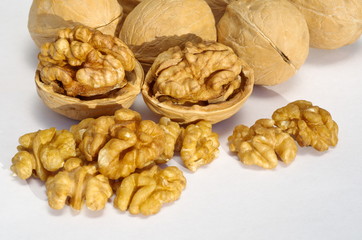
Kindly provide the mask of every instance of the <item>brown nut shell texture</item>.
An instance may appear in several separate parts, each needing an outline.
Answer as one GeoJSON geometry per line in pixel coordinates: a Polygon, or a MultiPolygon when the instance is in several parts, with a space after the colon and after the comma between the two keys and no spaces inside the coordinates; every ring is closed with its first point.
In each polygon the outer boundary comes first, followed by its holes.
{"type": "Polygon", "coordinates": [[[181,141],[182,143],[180,153],[181,158],[185,166],[190,170],[194,172],[201,166],[206,165],[210,163],[218,156],[220,143],[219,142],[217,133],[212,132],[212,126],[210,122],[204,121],[200,121],[199,123],[193,124],[188,125],[183,132],[181,141]]]}
{"type": "Polygon", "coordinates": [[[226,8],[225,13],[217,25],[218,35],[218,41],[232,48],[238,56],[242,57],[250,66],[254,70],[255,78],[255,84],[268,85],[275,85],[285,81],[295,74],[305,61],[309,52],[309,36],[308,27],[303,15],[298,10],[295,6],[286,0],[246,0],[242,1],[232,1],[226,8]]]}
{"type": "Polygon", "coordinates": [[[143,74],[142,70],[130,49],[118,38],[104,34],[99,31],[82,26],[60,30],[56,41],[43,44],[40,52],[38,56],[39,62],[36,74],[36,80],[38,93],[49,107],[58,112],[71,118],[80,119],[87,117],[92,117],[107,113],[112,114],[117,107],[129,107],[133,102],[136,96],[140,92],[140,88],[143,78],[143,74]]]}
{"type": "Polygon", "coordinates": [[[66,130],[57,130],[54,128],[44,130],[40,130],[36,132],[26,134],[20,137],[19,140],[18,153],[13,157],[11,169],[20,179],[27,179],[34,176],[44,181],[50,176],[52,172],[56,171],[62,168],[66,160],[76,156],[76,143],[72,134],[66,130]]]}
{"type": "Polygon", "coordinates": [[[281,129],[294,137],[300,146],[311,146],[319,151],[326,151],[331,146],[335,146],[338,142],[338,125],[332,118],[330,113],[326,110],[317,106],[314,106],[311,102],[303,100],[298,100],[278,109],[273,113],[272,117],[275,121],[275,124],[281,129]]]}
{"type": "Polygon", "coordinates": [[[122,17],[122,8],[118,1],[119,0],[89,0],[85,1],[73,0],[62,1],[50,0],[33,0],[32,3],[29,14],[28,25],[28,29],[32,38],[38,47],[47,42],[53,42],[57,37],[58,31],[64,28],[72,28],[76,26],[83,25],[96,29],[105,34],[108,34],[113,36],[119,32],[118,25],[122,17]]]}
{"type": "Polygon", "coordinates": [[[82,162],[79,158],[72,158],[67,161],[63,170],[58,172],[57,174],[48,178],[46,182],[46,192],[48,199],[49,206],[55,209],[61,209],[68,203],[73,209],[78,210],[82,208],[84,200],[89,209],[94,211],[103,209],[108,200],[113,195],[113,191],[107,178],[97,172],[97,168],[94,164],[81,166],[82,162]]]}
{"type": "Polygon", "coordinates": [[[167,167],[161,170],[158,166],[154,166],[148,170],[145,170],[140,173],[134,173],[123,179],[116,193],[116,197],[114,201],[114,206],[122,211],[128,210],[131,214],[137,214],[150,215],[159,212],[163,204],[175,201],[180,197],[182,191],[186,185],[186,180],[184,177],[182,172],[176,166],[167,167]]]}
{"type": "Polygon", "coordinates": [[[288,165],[290,163],[295,159],[297,151],[297,146],[293,138],[288,133],[284,133],[280,128],[274,126],[274,120],[270,119],[261,119],[256,121],[254,125],[249,128],[249,127],[242,125],[236,126],[232,135],[228,138],[230,151],[237,153],[240,161],[247,165],[256,165],[268,169],[272,169],[276,167],[279,159],[288,165]]]}
{"type": "Polygon", "coordinates": [[[310,35],[310,46],[312,47],[326,49],[335,49],[353,43],[358,40],[362,33],[362,1],[358,0],[349,0],[347,1],[341,0],[288,0],[293,3],[304,16],[307,22],[310,35]]]}
{"type": "Polygon", "coordinates": [[[214,18],[210,8],[204,0],[143,0],[131,11],[124,21],[119,37],[123,41],[129,46],[143,66],[148,70],[157,56],[171,47],[182,46],[188,41],[195,42],[200,42],[201,40],[216,41],[216,28],[214,18]]]}
{"type": "Polygon", "coordinates": [[[142,94],[145,101],[149,108],[156,113],[167,117],[180,123],[189,123],[204,120],[215,123],[225,119],[237,112],[252,92],[253,84],[253,72],[246,63],[236,56],[232,49],[222,44],[215,42],[204,42],[196,44],[188,42],[182,50],[180,47],[174,47],[160,54],[156,59],[146,76],[145,82],[142,88],[142,94]]]}

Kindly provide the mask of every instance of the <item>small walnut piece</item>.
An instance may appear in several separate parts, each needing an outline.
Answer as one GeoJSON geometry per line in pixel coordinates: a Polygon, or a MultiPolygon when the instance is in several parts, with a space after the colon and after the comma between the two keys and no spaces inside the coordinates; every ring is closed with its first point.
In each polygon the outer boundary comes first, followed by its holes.
{"type": "Polygon", "coordinates": [[[180,170],[176,166],[167,167],[161,170],[158,166],[154,166],[148,170],[145,170],[140,173],[134,173],[123,179],[121,184],[117,190],[114,202],[114,206],[122,211],[128,210],[131,214],[137,214],[150,215],[158,212],[164,203],[167,203],[175,201],[180,197],[182,191],[186,185],[186,180],[180,170]]]}
{"type": "Polygon", "coordinates": [[[55,209],[62,209],[67,204],[69,198],[69,205],[76,210],[81,210],[84,200],[86,202],[86,206],[91,210],[100,210],[104,208],[107,201],[112,195],[113,193],[112,189],[107,178],[100,174],[97,174],[97,170],[95,165],[81,166],[81,160],[74,158],[67,160],[71,163],[66,163],[67,168],[59,172],[54,176],[49,177],[46,182],[46,192],[48,199],[49,206],[55,209]]]}
{"type": "Polygon", "coordinates": [[[284,131],[295,137],[300,146],[311,146],[319,151],[324,151],[328,150],[329,146],[335,146],[338,142],[338,126],[331,116],[329,112],[317,106],[313,106],[311,102],[303,100],[298,100],[278,109],[273,113],[272,117],[275,121],[275,124],[284,131]]]}
{"type": "Polygon", "coordinates": [[[358,0],[350,0],[346,1],[338,0],[288,0],[292,2],[304,16],[308,25],[310,36],[310,46],[313,47],[327,49],[335,49],[353,43],[358,40],[362,33],[362,1],[358,0]]]}
{"type": "Polygon", "coordinates": [[[180,152],[181,158],[185,165],[188,169],[194,172],[200,167],[207,164],[211,163],[218,155],[219,151],[218,146],[219,148],[218,134],[213,132],[211,123],[206,121],[201,121],[195,124],[191,124],[187,126],[183,135],[181,150],[180,152]]]}
{"type": "Polygon", "coordinates": [[[159,126],[161,127],[165,134],[165,142],[164,151],[160,157],[156,162],[156,163],[160,164],[165,163],[171,159],[174,155],[175,147],[182,131],[182,129],[178,123],[172,121],[168,118],[164,117],[161,117],[159,121],[159,126]]]}
{"type": "Polygon", "coordinates": [[[122,8],[117,0],[89,0],[85,1],[73,0],[62,1],[46,0],[33,0],[32,3],[29,14],[28,28],[31,36],[38,47],[47,42],[51,42],[55,40],[57,36],[57,32],[61,29],[66,28],[71,28],[79,25],[83,25],[97,29],[103,33],[113,35],[118,34],[118,24],[122,18],[122,8]]]}
{"type": "Polygon", "coordinates": [[[210,8],[204,0],[142,0],[129,14],[123,24],[119,37],[123,41],[131,48],[137,58],[146,69],[150,67],[157,56],[162,52],[172,47],[184,45],[187,41],[196,42],[203,40],[216,41],[216,28],[214,18],[210,8]]]}
{"type": "Polygon", "coordinates": [[[246,63],[239,58],[230,48],[222,44],[215,42],[204,42],[196,44],[187,41],[184,48],[176,47],[169,49],[158,56],[147,74],[145,82],[142,88],[142,94],[146,103],[152,111],[181,123],[186,123],[195,122],[199,120],[206,120],[214,123],[225,119],[229,117],[239,110],[242,105],[251,93],[253,84],[253,73],[246,63]]]}
{"type": "Polygon", "coordinates": [[[249,128],[249,127],[242,125],[236,126],[232,135],[228,138],[230,151],[237,153],[240,160],[247,165],[256,165],[268,169],[276,168],[278,162],[278,158],[288,165],[290,163],[295,159],[297,151],[297,146],[293,138],[289,134],[285,133],[280,129],[274,126],[274,121],[270,119],[261,119],[256,121],[254,125],[249,128]]]}
{"type": "Polygon", "coordinates": [[[119,39],[110,35],[103,34],[99,31],[83,26],[78,26],[71,29],[69,28],[59,30],[58,37],[54,42],[49,42],[42,45],[41,50],[38,56],[39,62],[36,77],[37,89],[40,96],[48,106],[56,111],[72,118],[81,119],[86,117],[79,117],[87,114],[98,116],[103,112],[104,115],[113,114],[116,107],[129,107],[133,102],[135,97],[139,93],[143,77],[143,73],[141,68],[130,49],[119,39]],[[85,106],[81,106],[82,102],[85,106]]]}
{"type": "Polygon", "coordinates": [[[225,13],[217,25],[218,35],[218,41],[232,48],[238,56],[242,57],[250,66],[254,70],[255,78],[255,84],[268,85],[275,85],[285,81],[295,74],[305,61],[309,52],[309,33],[307,24],[303,16],[294,5],[286,0],[244,0],[242,1],[233,1],[227,5],[225,13]]]}
{"type": "Polygon", "coordinates": [[[20,145],[18,147],[19,152],[14,157],[12,160],[13,165],[11,166],[11,170],[18,176],[23,179],[26,179],[34,175],[44,181],[46,180],[50,173],[58,170],[63,167],[65,161],[70,158],[76,156],[76,143],[73,134],[66,130],[60,130],[58,131],[54,128],[44,130],[40,130],[36,132],[26,134],[19,138],[20,145]]]}

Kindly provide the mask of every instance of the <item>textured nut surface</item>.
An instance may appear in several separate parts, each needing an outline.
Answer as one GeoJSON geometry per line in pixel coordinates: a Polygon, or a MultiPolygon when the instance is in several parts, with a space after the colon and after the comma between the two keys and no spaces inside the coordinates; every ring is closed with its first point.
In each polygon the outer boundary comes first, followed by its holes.
{"type": "Polygon", "coordinates": [[[150,66],[153,62],[157,55],[171,47],[177,46],[181,46],[188,41],[197,42],[201,40],[211,40],[216,41],[216,30],[214,18],[210,8],[204,0],[171,0],[167,1],[161,0],[142,0],[129,14],[125,20],[120,33],[120,39],[126,43],[132,50],[135,54],[136,58],[144,65],[150,66]]]}
{"type": "Polygon", "coordinates": [[[249,127],[242,125],[236,126],[232,135],[228,138],[230,151],[237,153],[240,161],[247,165],[256,165],[268,169],[276,168],[278,162],[278,158],[287,164],[291,163],[296,156],[297,150],[297,146],[293,138],[289,134],[285,133],[280,129],[274,126],[274,121],[271,119],[261,119],[256,121],[254,125],[249,128],[249,127]]]}
{"type": "Polygon", "coordinates": [[[171,159],[174,155],[176,145],[180,135],[182,131],[182,129],[178,123],[172,121],[168,118],[164,117],[161,117],[158,124],[164,132],[165,134],[165,138],[164,151],[156,162],[159,164],[165,163],[171,159]]]}
{"type": "Polygon", "coordinates": [[[121,41],[118,38],[103,34],[99,31],[82,26],[78,26],[72,29],[68,29],[60,30],[56,41],[42,45],[40,54],[38,55],[39,63],[38,67],[41,79],[44,83],[52,86],[55,92],[61,93],[70,96],[83,96],[87,97],[104,94],[116,88],[121,88],[127,84],[125,77],[125,71],[132,71],[135,66],[135,58],[129,48],[121,41]]]}
{"type": "Polygon", "coordinates": [[[68,203],[74,210],[81,210],[84,200],[87,207],[91,210],[100,210],[104,208],[107,201],[112,195],[113,193],[112,189],[107,178],[102,175],[97,173],[96,165],[91,165],[81,166],[81,159],[69,159],[70,163],[66,163],[67,168],[48,178],[46,182],[46,192],[48,199],[49,206],[55,209],[62,209],[68,203]]]}
{"type": "Polygon", "coordinates": [[[71,127],[71,130],[76,137],[80,138],[79,143],[79,150],[86,160],[97,162],[99,170],[102,174],[110,179],[117,179],[128,176],[136,170],[143,168],[161,159],[162,155],[165,151],[166,141],[166,133],[159,125],[152,121],[148,120],[142,120],[140,114],[130,109],[121,109],[116,111],[113,116],[103,116],[93,120],[85,119],[78,124],[71,127]]]}
{"type": "Polygon", "coordinates": [[[140,91],[144,76],[143,70],[131,51],[120,39],[112,36],[103,34],[99,31],[82,26],[78,26],[72,29],[68,28],[60,30],[57,39],[53,42],[46,43],[42,46],[41,51],[38,56],[39,62],[35,78],[37,89],[39,95],[47,106],[57,112],[71,118],[79,120],[89,117],[98,117],[102,115],[111,115],[118,109],[123,107],[127,108],[131,106],[140,91]]]}
{"type": "Polygon", "coordinates": [[[253,84],[253,73],[246,63],[236,56],[232,49],[222,44],[215,42],[204,42],[196,44],[187,41],[184,48],[177,47],[171,48],[158,56],[146,76],[145,82],[142,88],[142,94],[147,105],[155,112],[165,116],[177,122],[186,123],[194,122],[200,120],[207,120],[213,122],[218,122],[234,114],[242,105],[251,93],[253,84]]]}
{"type": "Polygon", "coordinates": [[[200,121],[199,123],[193,124],[188,125],[183,133],[182,145],[180,152],[181,158],[186,167],[190,170],[194,172],[201,166],[206,165],[210,163],[218,156],[220,143],[219,142],[217,133],[212,132],[212,126],[210,122],[204,121],[200,121]]]}
{"type": "Polygon", "coordinates": [[[19,140],[18,153],[13,157],[11,169],[16,175],[22,179],[27,179],[33,175],[44,181],[45,181],[50,174],[50,172],[56,171],[64,166],[64,161],[72,157],[76,156],[76,143],[72,134],[66,130],[60,130],[58,131],[54,128],[44,130],[40,130],[36,132],[26,134],[20,137],[19,140]]]}
{"type": "Polygon", "coordinates": [[[186,180],[180,170],[176,167],[172,166],[161,169],[157,166],[153,166],[151,169],[142,171],[141,173],[134,173],[123,179],[116,193],[116,197],[114,201],[114,206],[122,211],[128,210],[131,214],[137,214],[150,215],[158,212],[164,203],[172,202],[178,199],[186,185],[186,180]]]}
{"type": "Polygon", "coordinates": [[[300,68],[308,56],[309,50],[309,36],[308,27],[303,15],[299,12],[295,6],[286,0],[276,0],[272,1],[264,0],[246,0],[244,1],[233,1],[227,7],[225,13],[217,25],[218,35],[218,41],[232,48],[238,56],[242,57],[250,66],[254,70],[255,76],[255,84],[270,85],[278,84],[287,80],[300,68]]]}
{"type": "Polygon", "coordinates": [[[292,2],[304,16],[308,25],[310,36],[310,43],[311,47],[327,49],[335,49],[355,42],[362,34],[362,1],[358,0],[350,0],[346,1],[338,0],[339,1],[331,0],[288,0],[292,2]]]}
{"type": "Polygon", "coordinates": [[[272,117],[275,121],[276,125],[283,130],[294,136],[300,146],[311,146],[319,151],[326,151],[331,146],[335,146],[338,142],[338,125],[332,118],[328,111],[317,106],[313,106],[311,102],[303,100],[298,100],[278,109],[273,113],[272,117]]]}
{"type": "Polygon", "coordinates": [[[89,0],[85,1],[73,0],[62,1],[46,0],[33,0],[29,15],[28,24],[28,28],[32,38],[38,47],[47,42],[51,42],[56,39],[58,31],[63,28],[71,28],[79,25],[83,25],[97,29],[106,34],[114,35],[118,33],[117,25],[122,18],[122,8],[117,0],[89,0]]]}
{"type": "Polygon", "coordinates": [[[216,24],[217,24],[225,12],[225,10],[228,4],[232,2],[234,0],[204,0],[207,2],[211,9],[215,18],[215,20],[216,24]]]}

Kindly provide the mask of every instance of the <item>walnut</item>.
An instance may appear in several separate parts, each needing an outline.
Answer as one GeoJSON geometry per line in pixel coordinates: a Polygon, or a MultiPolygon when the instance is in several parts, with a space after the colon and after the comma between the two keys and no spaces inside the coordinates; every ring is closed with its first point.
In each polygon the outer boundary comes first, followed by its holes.
{"type": "Polygon", "coordinates": [[[137,214],[150,215],[158,212],[164,203],[172,202],[179,199],[180,195],[186,184],[186,180],[180,170],[174,166],[164,168],[166,169],[161,169],[157,166],[153,166],[151,169],[142,171],[141,173],[134,173],[123,179],[116,193],[116,197],[114,201],[114,206],[122,211],[128,210],[131,214],[137,214]]]}
{"type": "Polygon", "coordinates": [[[189,123],[201,120],[206,120],[214,123],[225,119],[237,112],[252,92],[253,84],[253,75],[252,71],[245,62],[240,59],[229,47],[216,42],[206,42],[195,44],[188,42],[182,50],[180,47],[171,48],[158,56],[146,76],[145,82],[142,88],[142,94],[145,101],[151,110],[172,120],[182,123],[189,123]]]}
{"type": "Polygon", "coordinates": [[[54,128],[44,130],[40,130],[36,132],[26,134],[20,137],[19,140],[18,153],[13,157],[11,169],[16,175],[22,179],[27,179],[33,175],[44,181],[46,180],[49,175],[63,167],[65,160],[76,156],[76,143],[72,133],[66,130],[57,130],[54,128]]]}
{"type": "Polygon", "coordinates": [[[38,56],[39,62],[36,74],[36,81],[38,93],[48,107],[66,116],[76,119],[83,119],[87,117],[93,117],[102,115],[113,114],[116,109],[122,107],[129,107],[134,101],[136,96],[140,91],[141,84],[143,77],[143,72],[139,64],[131,51],[122,41],[115,37],[103,34],[99,31],[82,26],[78,26],[72,29],[68,28],[59,31],[57,39],[53,42],[42,44],[41,51],[38,56]]]}
{"type": "Polygon", "coordinates": [[[97,29],[103,33],[112,35],[119,34],[118,25],[122,17],[122,8],[117,0],[89,0],[85,1],[73,0],[62,1],[44,0],[33,0],[32,3],[29,14],[28,29],[32,38],[38,47],[47,42],[51,42],[55,40],[57,36],[57,32],[61,29],[66,28],[71,28],[79,25],[83,25],[97,29]]]}
{"type": "Polygon", "coordinates": [[[227,5],[225,13],[217,25],[218,35],[218,41],[232,48],[238,56],[242,57],[250,66],[254,70],[255,78],[255,84],[268,85],[275,85],[285,81],[295,74],[305,61],[309,52],[309,34],[308,27],[303,15],[298,10],[295,6],[286,0],[246,0],[242,1],[233,1],[227,5]]]}
{"type": "Polygon", "coordinates": [[[184,45],[186,41],[198,42],[202,40],[207,40],[216,41],[216,28],[214,18],[210,8],[204,0],[174,0],[170,1],[158,0],[143,0],[129,13],[124,22],[119,36],[121,40],[127,44],[135,54],[136,58],[139,60],[146,70],[150,67],[155,59],[161,52],[165,51],[171,47],[184,45]]]}
{"type": "Polygon", "coordinates": [[[362,33],[362,1],[358,0],[341,1],[329,0],[288,0],[293,3],[304,16],[308,25],[310,36],[310,46],[313,47],[327,49],[335,49],[353,43],[358,40],[362,33]]]}
{"type": "Polygon", "coordinates": [[[168,118],[164,117],[161,117],[158,124],[162,129],[165,133],[165,142],[164,151],[160,157],[156,162],[156,163],[160,164],[165,163],[171,159],[174,155],[175,147],[177,144],[177,142],[182,131],[182,129],[178,123],[172,121],[168,118]]]}
{"type": "Polygon", "coordinates": [[[232,134],[228,139],[229,143],[229,147],[232,152],[237,152],[239,158],[245,165],[256,165],[268,169],[276,168],[278,162],[278,158],[282,161],[287,164],[291,163],[295,159],[297,151],[297,146],[293,138],[289,134],[285,133],[279,128],[274,126],[274,121],[271,119],[261,119],[256,121],[254,125],[249,128],[249,127],[242,125],[236,126],[232,134]]]}
{"type": "Polygon", "coordinates": [[[126,127],[121,127],[116,129],[114,137],[109,140],[99,152],[98,157],[98,163],[100,172],[104,175],[111,179],[117,179],[121,177],[125,177],[133,173],[136,169],[140,169],[150,165],[156,161],[164,151],[165,138],[165,134],[161,128],[155,123],[149,120],[142,120],[135,131],[126,127]]]}
{"type": "Polygon", "coordinates": [[[199,123],[193,124],[188,125],[185,130],[182,137],[182,144],[180,152],[181,158],[186,167],[193,172],[197,170],[198,168],[211,162],[217,157],[219,152],[218,147],[219,147],[218,134],[213,132],[211,123],[206,121],[200,121],[199,123]]]}
{"type": "Polygon", "coordinates": [[[49,206],[55,209],[62,209],[68,203],[74,210],[81,210],[84,200],[86,202],[86,206],[91,210],[100,210],[104,208],[108,199],[112,196],[113,192],[108,180],[105,176],[98,174],[95,164],[82,166],[82,160],[75,158],[68,160],[65,165],[65,169],[59,172],[54,176],[49,177],[46,182],[46,192],[48,199],[49,206]]]}
{"type": "Polygon", "coordinates": [[[313,106],[311,102],[303,100],[298,100],[278,109],[273,113],[272,117],[275,121],[276,125],[284,131],[294,136],[300,146],[311,146],[319,151],[324,151],[328,150],[329,146],[335,146],[338,141],[338,126],[331,116],[329,112],[317,106],[313,106]]]}

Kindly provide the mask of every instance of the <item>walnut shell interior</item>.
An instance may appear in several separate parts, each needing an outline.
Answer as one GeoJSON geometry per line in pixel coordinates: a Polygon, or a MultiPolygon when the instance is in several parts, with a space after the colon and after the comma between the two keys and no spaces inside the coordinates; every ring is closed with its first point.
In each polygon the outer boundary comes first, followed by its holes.
{"type": "Polygon", "coordinates": [[[54,92],[52,87],[43,83],[40,77],[39,69],[36,71],[35,80],[38,94],[47,107],[60,114],[72,119],[79,120],[90,117],[95,118],[104,115],[112,115],[117,109],[124,108],[129,108],[135,100],[141,89],[144,77],[144,72],[140,63],[136,60],[136,65],[133,71],[126,71],[126,78],[128,82],[127,85],[122,88],[114,90],[104,95],[95,96],[90,98],[81,98],[68,96],[54,92]]]}

